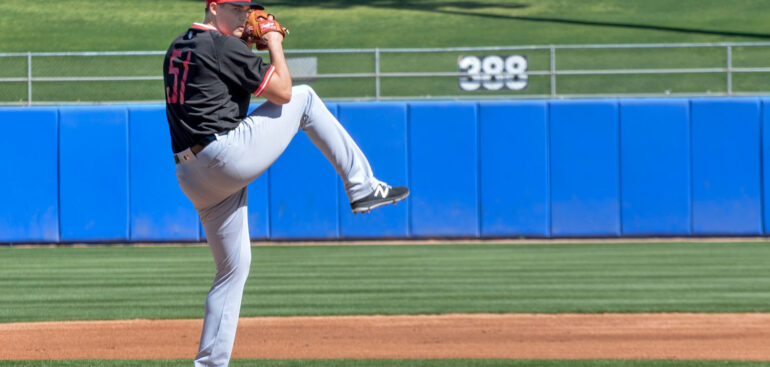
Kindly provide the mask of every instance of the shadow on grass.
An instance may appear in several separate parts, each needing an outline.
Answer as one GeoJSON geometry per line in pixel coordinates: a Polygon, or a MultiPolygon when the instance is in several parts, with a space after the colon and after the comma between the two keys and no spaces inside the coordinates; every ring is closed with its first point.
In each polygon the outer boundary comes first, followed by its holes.
{"type": "Polygon", "coordinates": [[[762,33],[741,32],[699,29],[653,25],[606,22],[565,19],[539,17],[517,16],[512,16],[500,14],[469,13],[458,11],[438,9],[434,12],[457,15],[470,15],[489,18],[500,19],[520,20],[527,21],[556,23],[578,25],[639,29],[647,30],[709,35],[736,37],[742,37],[764,39],[770,39],[770,34],[762,33]]]}
{"type": "MultiPolygon", "coordinates": [[[[478,1],[469,2],[457,1],[443,1],[429,2],[422,0],[373,0],[369,1],[353,0],[328,0],[324,1],[312,0],[291,0],[290,6],[341,9],[357,6],[364,6],[376,8],[385,8],[395,10],[406,9],[445,14],[470,16],[497,19],[564,24],[583,26],[621,28],[693,34],[733,37],[740,37],[760,39],[770,39],[770,34],[766,33],[743,32],[724,30],[712,30],[648,24],[637,24],[558,18],[522,16],[477,12],[480,10],[492,8],[503,9],[520,9],[529,8],[528,4],[512,2],[478,1]],[[445,8],[457,8],[466,9],[469,11],[451,10],[445,8]]],[[[286,0],[254,0],[268,7],[288,4],[286,0]]],[[[201,2],[203,0],[189,0],[201,2]]]]}

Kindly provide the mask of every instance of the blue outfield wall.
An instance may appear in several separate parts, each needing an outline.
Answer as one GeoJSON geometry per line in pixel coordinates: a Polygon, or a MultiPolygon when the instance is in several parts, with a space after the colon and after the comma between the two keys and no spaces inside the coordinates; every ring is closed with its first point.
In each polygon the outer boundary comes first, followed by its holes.
{"type": "Polygon", "coordinates": [[[609,100],[596,100],[594,101],[556,101],[550,103],[550,157],[551,232],[552,236],[620,236],[620,206],[619,143],[618,102],[609,100]]]}
{"type": "MultiPolygon", "coordinates": [[[[770,98],[673,98],[657,99],[540,100],[536,101],[343,102],[326,104],[368,157],[376,176],[392,185],[409,185],[413,194],[403,203],[378,209],[367,215],[352,215],[343,182],[312,142],[301,130],[275,164],[249,186],[249,231],[253,240],[361,239],[374,238],[636,237],[653,236],[765,236],[770,226],[770,208],[763,198],[770,190],[770,98]]],[[[195,242],[205,240],[196,211],[177,185],[164,106],[150,105],[0,108],[0,125],[7,133],[0,137],[0,153],[8,158],[0,186],[0,243],[143,242],[195,242]],[[36,139],[22,139],[32,129],[36,139]]]]}
{"type": "MultiPolygon", "coordinates": [[[[369,102],[365,103],[345,103],[339,104],[338,116],[341,123],[366,154],[375,175],[392,184],[404,185],[408,183],[407,116],[407,106],[403,103],[388,103],[369,102]]],[[[394,206],[390,205],[375,210],[366,215],[353,215],[342,181],[335,176],[338,186],[338,206],[340,230],[339,234],[343,238],[403,238],[409,236],[409,201],[394,206]]]]}
{"type": "Polygon", "coordinates": [[[504,237],[514,235],[534,237],[550,237],[550,207],[548,185],[549,159],[548,148],[548,104],[543,101],[527,101],[525,102],[481,102],[479,108],[479,144],[480,231],[481,237],[504,237]]]}
{"type": "Polygon", "coordinates": [[[59,166],[60,240],[64,242],[79,241],[108,241],[129,242],[129,174],[128,141],[128,109],[122,107],[73,107],[61,108],[59,112],[59,166]]]}
{"type": "MultiPolygon", "coordinates": [[[[408,158],[411,196],[409,203],[411,237],[479,237],[478,143],[477,104],[468,102],[419,102],[408,104],[409,119],[408,124],[409,153],[408,158]]],[[[386,177],[380,177],[387,181],[391,180],[386,177]]]]}
{"type": "MultiPolygon", "coordinates": [[[[294,239],[332,239],[339,238],[339,210],[337,188],[339,180],[335,171],[321,152],[304,133],[298,133],[283,153],[269,170],[268,202],[270,217],[270,238],[283,240],[294,239]]],[[[337,104],[328,104],[327,108],[336,116],[337,104]]]]}
{"type": "Polygon", "coordinates": [[[648,100],[620,100],[620,151],[621,209],[622,233],[629,236],[659,235],[686,236],[691,235],[690,194],[691,181],[690,166],[691,159],[690,148],[690,124],[689,101],[685,99],[652,99],[648,100]]]}
{"type": "Polygon", "coordinates": [[[700,235],[758,235],[763,233],[761,213],[762,204],[761,185],[761,166],[760,101],[756,99],[696,99],[691,102],[692,124],[692,201],[693,233],[700,235]]]}
{"type": "Polygon", "coordinates": [[[161,129],[157,127],[166,125],[165,108],[161,106],[139,106],[129,108],[129,178],[130,238],[132,242],[172,241],[197,240],[199,236],[199,223],[197,212],[190,201],[185,198],[176,181],[175,164],[171,159],[155,159],[168,155],[170,136],[168,129],[161,129]]]}
{"type": "Polygon", "coordinates": [[[0,128],[7,133],[0,134],[0,156],[5,157],[5,164],[0,181],[0,242],[49,242],[54,243],[60,240],[59,218],[60,214],[59,205],[58,159],[59,153],[59,109],[51,108],[24,109],[20,108],[2,108],[0,112],[0,128]]]}

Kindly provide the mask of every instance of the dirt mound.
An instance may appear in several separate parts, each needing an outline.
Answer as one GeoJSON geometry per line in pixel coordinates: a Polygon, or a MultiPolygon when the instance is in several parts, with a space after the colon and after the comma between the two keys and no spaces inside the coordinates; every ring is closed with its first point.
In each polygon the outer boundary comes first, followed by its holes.
{"type": "MultiPolygon", "coordinates": [[[[751,360],[770,361],[770,314],[454,314],[430,316],[261,317],[240,319],[233,358],[310,359],[331,358],[366,359],[502,358],[507,359],[680,359],[703,360],[751,360]]],[[[16,323],[0,325],[0,360],[87,359],[150,359],[193,358],[196,352],[202,320],[130,320],[122,321],[16,323]]]]}

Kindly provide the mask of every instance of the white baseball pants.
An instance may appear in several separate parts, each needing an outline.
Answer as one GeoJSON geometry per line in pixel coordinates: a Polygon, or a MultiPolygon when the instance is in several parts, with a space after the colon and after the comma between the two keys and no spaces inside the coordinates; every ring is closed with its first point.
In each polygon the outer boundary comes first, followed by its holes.
{"type": "Polygon", "coordinates": [[[227,366],[234,342],[244,286],[249,272],[251,252],[247,218],[247,185],[267,170],[286,148],[300,127],[332,164],[344,182],[348,197],[351,202],[369,195],[380,182],[374,177],[368,161],[358,146],[325,106],[311,87],[304,85],[293,87],[291,101],[283,106],[265,102],[233,130],[220,134],[196,156],[188,150],[176,154],[180,159],[176,172],[180,187],[193,203],[200,216],[216,266],[217,273],[206,300],[204,322],[195,366],[227,366]]]}

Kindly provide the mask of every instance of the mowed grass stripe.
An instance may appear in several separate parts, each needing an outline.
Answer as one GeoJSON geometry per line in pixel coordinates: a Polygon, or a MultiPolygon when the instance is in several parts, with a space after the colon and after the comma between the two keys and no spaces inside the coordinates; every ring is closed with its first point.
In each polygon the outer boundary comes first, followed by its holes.
{"type": "MultiPolygon", "coordinates": [[[[769,243],[604,243],[598,244],[424,245],[390,246],[385,245],[299,246],[253,247],[253,260],[243,302],[242,316],[253,316],[478,313],[726,312],[770,312],[770,269],[766,266],[770,253],[769,243]]],[[[215,272],[209,249],[205,246],[159,247],[100,247],[0,248],[0,322],[63,320],[200,318],[203,312],[203,303],[215,272]]]]}
{"type": "MultiPolygon", "coordinates": [[[[509,360],[242,360],[235,359],[230,361],[230,366],[237,367],[302,367],[306,366],[327,367],[465,367],[611,367],[752,367],[769,366],[770,362],[722,361],[678,361],[656,360],[509,360]]],[[[92,360],[82,361],[0,361],[0,367],[79,367],[100,366],[109,367],[175,367],[190,366],[190,360],[92,360]]]]}

